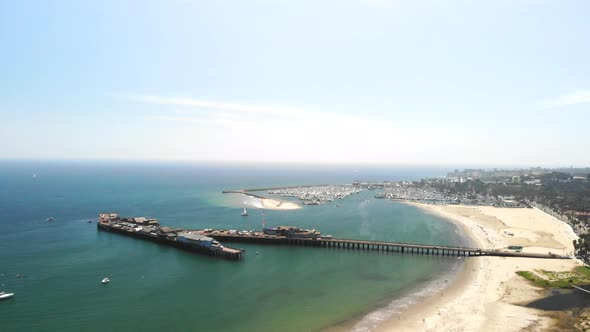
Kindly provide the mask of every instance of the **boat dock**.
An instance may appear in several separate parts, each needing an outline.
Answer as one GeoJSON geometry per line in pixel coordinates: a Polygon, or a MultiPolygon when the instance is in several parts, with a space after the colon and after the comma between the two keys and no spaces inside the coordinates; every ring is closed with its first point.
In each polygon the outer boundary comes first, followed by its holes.
{"type": "Polygon", "coordinates": [[[100,213],[96,228],[100,231],[107,231],[154,242],[165,245],[171,246],[190,251],[202,253],[211,256],[234,260],[238,260],[242,258],[245,250],[233,248],[221,245],[218,241],[210,237],[205,236],[199,232],[186,230],[178,228],[165,227],[161,227],[156,219],[150,219],[142,217],[132,218],[119,217],[117,213],[100,213]]]}
{"type": "Polygon", "coordinates": [[[206,235],[221,241],[229,243],[237,242],[267,244],[304,246],[353,250],[360,250],[412,254],[444,256],[485,256],[518,257],[550,259],[569,259],[569,257],[552,254],[544,254],[508,251],[462,247],[403,243],[395,242],[361,240],[328,238],[296,238],[278,235],[270,235],[259,232],[212,230],[208,229],[200,232],[206,235]]]}

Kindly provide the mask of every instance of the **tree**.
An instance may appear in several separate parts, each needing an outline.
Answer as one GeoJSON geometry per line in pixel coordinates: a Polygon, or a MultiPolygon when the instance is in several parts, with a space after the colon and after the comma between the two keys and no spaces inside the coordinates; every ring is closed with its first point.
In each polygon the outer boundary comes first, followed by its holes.
{"type": "Polygon", "coordinates": [[[590,265],[590,234],[582,234],[578,240],[574,240],[573,243],[575,249],[575,253],[576,257],[580,258],[586,265],[590,265]]]}

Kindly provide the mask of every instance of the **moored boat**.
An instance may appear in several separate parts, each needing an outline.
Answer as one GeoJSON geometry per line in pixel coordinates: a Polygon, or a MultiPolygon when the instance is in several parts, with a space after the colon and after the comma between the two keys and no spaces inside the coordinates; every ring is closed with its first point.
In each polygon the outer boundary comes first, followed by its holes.
{"type": "Polygon", "coordinates": [[[241,212],[241,216],[248,216],[248,213],[246,208],[244,208],[242,214],[241,212]]]}

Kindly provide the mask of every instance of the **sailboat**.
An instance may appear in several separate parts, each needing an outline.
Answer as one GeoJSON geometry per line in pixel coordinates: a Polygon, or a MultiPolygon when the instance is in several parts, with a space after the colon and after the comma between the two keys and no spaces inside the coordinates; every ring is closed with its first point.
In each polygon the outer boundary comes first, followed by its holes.
{"type": "Polygon", "coordinates": [[[246,208],[244,208],[242,214],[241,212],[241,216],[248,216],[248,213],[246,208]]]}

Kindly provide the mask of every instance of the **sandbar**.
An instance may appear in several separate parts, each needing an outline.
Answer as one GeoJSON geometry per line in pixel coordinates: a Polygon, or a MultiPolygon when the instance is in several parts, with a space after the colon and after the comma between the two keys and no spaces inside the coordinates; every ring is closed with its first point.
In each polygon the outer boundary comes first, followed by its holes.
{"type": "Polygon", "coordinates": [[[302,208],[298,204],[290,202],[287,202],[269,198],[263,198],[265,199],[261,199],[262,203],[262,205],[265,209],[280,210],[291,210],[298,209],[302,208]]]}

